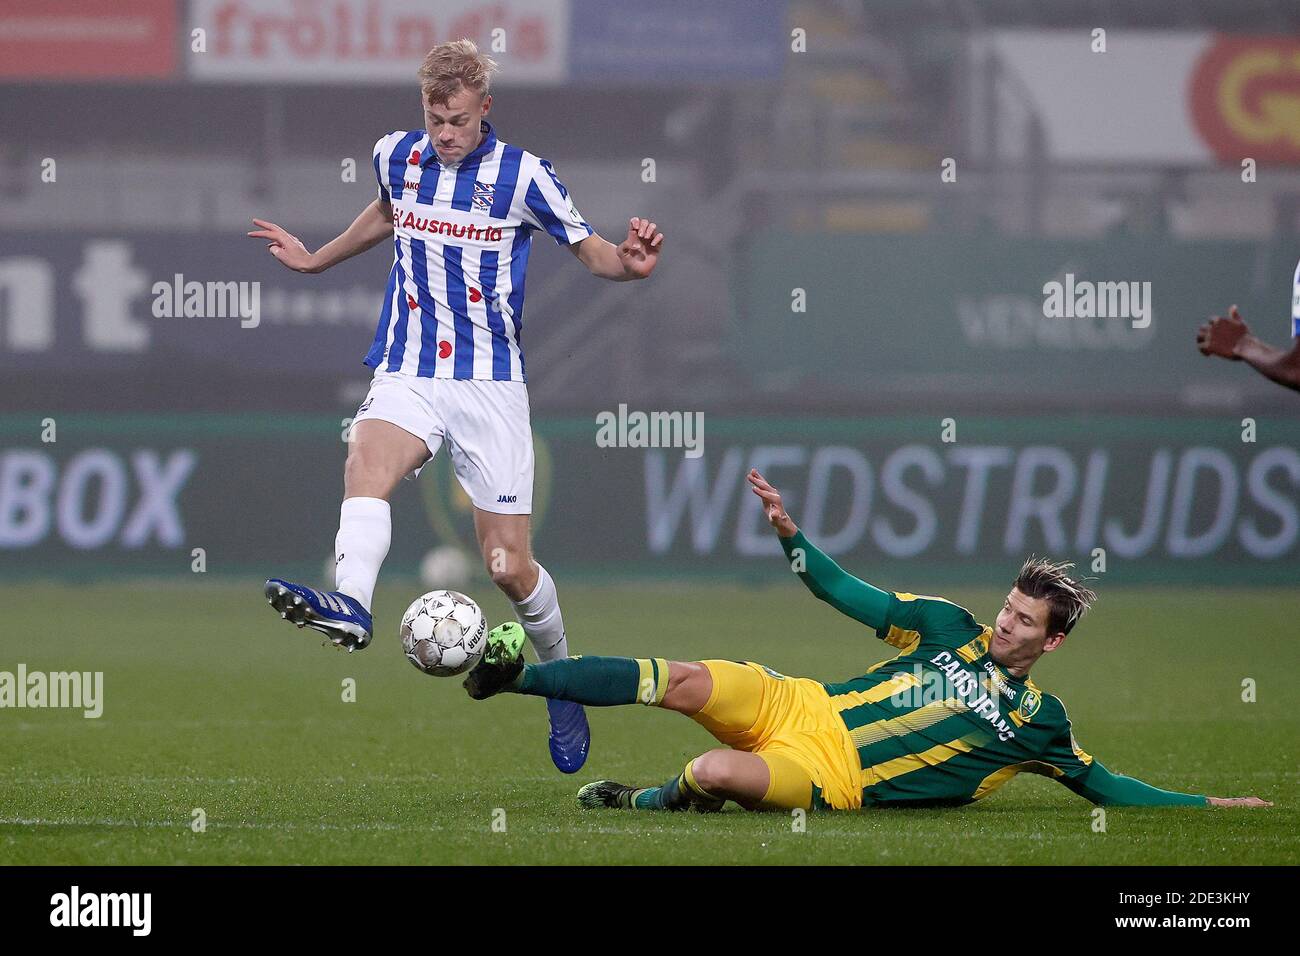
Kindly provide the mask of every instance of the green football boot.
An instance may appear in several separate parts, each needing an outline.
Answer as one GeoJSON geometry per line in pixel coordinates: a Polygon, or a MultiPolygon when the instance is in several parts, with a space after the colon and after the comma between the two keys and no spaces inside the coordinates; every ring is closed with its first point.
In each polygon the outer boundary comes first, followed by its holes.
{"type": "Polygon", "coordinates": [[[660,788],[634,788],[609,780],[598,780],[585,785],[577,792],[577,802],[582,809],[640,809],[636,803],[638,795],[648,790],[656,792],[662,798],[665,790],[672,788],[668,800],[663,802],[655,801],[644,808],[676,812],[687,811],[699,813],[715,813],[721,811],[725,803],[724,799],[684,792],[672,782],[660,788]]]}
{"type": "Polygon", "coordinates": [[[526,633],[520,624],[512,621],[500,625],[489,632],[486,649],[481,660],[469,673],[462,684],[472,699],[483,700],[510,688],[523,670],[522,648],[526,639],[526,633]]]}
{"type": "Polygon", "coordinates": [[[633,807],[633,799],[637,789],[607,780],[599,780],[584,785],[577,793],[578,805],[584,809],[599,809],[608,808],[629,809],[633,807]]]}

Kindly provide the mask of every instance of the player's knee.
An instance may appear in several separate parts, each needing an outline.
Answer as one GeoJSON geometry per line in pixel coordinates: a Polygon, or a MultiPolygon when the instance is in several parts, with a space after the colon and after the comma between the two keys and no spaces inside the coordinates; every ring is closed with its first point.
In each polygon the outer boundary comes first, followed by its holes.
{"type": "Polygon", "coordinates": [[[530,576],[530,563],[526,554],[512,552],[502,548],[489,548],[484,556],[486,568],[494,585],[509,595],[528,596],[527,582],[530,576]]]}
{"type": "Polygon", "coordinates": [[[669,666],[669,675],[668,684],[660,706],[688,715],[695,715],[707,704],[712,692],[712,677],[705,665],[698,662],[686,662],[670,661],[669,666]]]}
{"type": "Polygon", "coordinates": [[[706,666],[698,662],[689,662],[669,661],[669,678],[667,694],[674,696],[697,696],[694,692],[711,685],[711,677],[706,666]]]}
{"type": "Polygon", "coordinates": [[[375,482],[381,480],[384,472],[383,463],[379,456],[364,446],[355,443],[350,446],[345,463],[344,473],[345,485],[350,486],[375,482]]]}
{"type": "Polygon", "coordinates": [[[726,749],[715,749],[695,758],[691,765],[692,773],[697,784],[709,794],[720,795],[735,792],[738,784],[735,762],[736,752],[726,749]]]}

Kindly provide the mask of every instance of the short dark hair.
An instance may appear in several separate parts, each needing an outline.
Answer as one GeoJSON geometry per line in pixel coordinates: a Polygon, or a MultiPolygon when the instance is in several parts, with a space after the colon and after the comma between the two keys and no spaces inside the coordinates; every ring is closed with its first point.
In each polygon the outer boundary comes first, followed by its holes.
{"type": "Polygon", "coordinates": [[[1014,583],[1014,587],[1027,597],[1046,600],[1048,604],[1047,634],[1060,632],[1068,634],[1078,621],[1097,599],[1096,593],[1068,575],[1074,566],[1071,562],[1054,563],[1047,559],[1031,555],[1024,563],[1014,583]]]}

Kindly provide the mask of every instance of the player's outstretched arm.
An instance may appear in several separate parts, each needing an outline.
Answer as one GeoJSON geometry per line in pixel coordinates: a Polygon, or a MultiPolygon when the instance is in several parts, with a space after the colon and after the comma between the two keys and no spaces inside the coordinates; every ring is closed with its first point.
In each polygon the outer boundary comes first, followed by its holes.
{"type": "Polygon", "coordinates": [[[784,509],[780,494],[755,468],[746,475],[753,491],[762,501],[766,517],[776,531],[787,558],[800,578],[815,595],[841,612],[872,628],[879,629],[885,624],[890,602],[890,595],[846,572],[832,559],[807,540],[784,509]]]}
{"type": "Polygon", "coordinates": [[[630,220],[627,238],[618,247],[595,233],[568,247],[593,275],[614,281],[625,281],[647,278],[657,265],[665,235],[657,230],[657,224],[646,219],[634,217],[630,220]]]}
{"type": "Polygon", "coordinates": [[[1116,806],[1270,807],[1272,803],[1253,796],[1227,798],[1198,795],[1169,791],[1154,787],[1134,778],[1112,773],[1098,761],[1093,760],[1086,773],[1076,777],[1064,776],[1058,779],[1070,789],[1097,805],[1116,806]]]}
{"type": "Polygon", "coordinates": [[[1273,347],[1252,335],[1247,325],[1240,315],[1237,306],[1233,304],[1227,317],[1214,316],[1197,330],[1197,345],[1203,355],[1223,357],[1232,360],[1243,360],[1269,379],[1294,390],[1300,391],[1300,339],[1296,339],[1289,353],[1273,347]]]}
{"type": "Polygon", "coordinates": [[[334,265],[369,249],[391,236],[393,232],[391,206],[377,199],[370,203],[344,232],[314,253],[310,252],[300,240],[275,223],[259,219],[252,220],[259,228],[248,233],[248,237],[264,239],[268,244],[268,251],[285,266],[296,271],[312,274],[322,272],[334,265]]]}

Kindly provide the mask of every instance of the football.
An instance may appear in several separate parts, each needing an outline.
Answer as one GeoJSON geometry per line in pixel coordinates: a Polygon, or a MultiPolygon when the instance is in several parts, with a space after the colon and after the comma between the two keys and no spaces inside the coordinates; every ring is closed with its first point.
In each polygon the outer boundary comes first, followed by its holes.
{"type": "Polygon", "coordinates": [[[486,644],[486,620],[480,608],[472,599],[460,592],[448,590],[435,590],[418,597],[408,608],[401,621],[399,634],[406,657],[412,664],[426,674],[445,677],[460,674],[472,668],[481,658],[486,644]]]}

